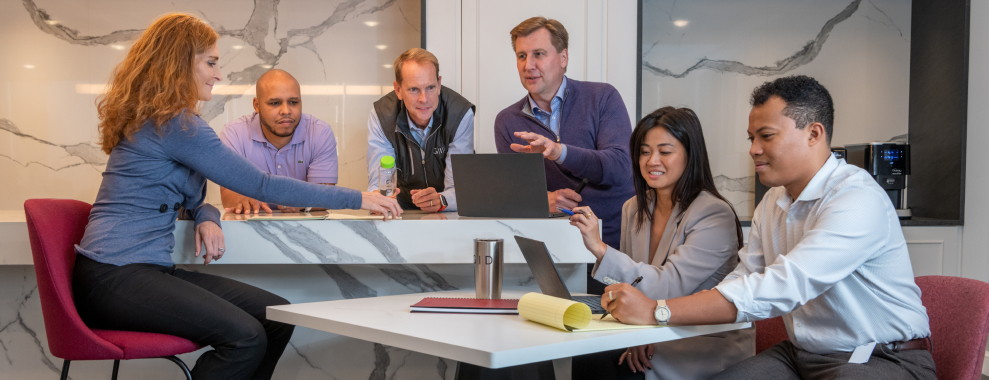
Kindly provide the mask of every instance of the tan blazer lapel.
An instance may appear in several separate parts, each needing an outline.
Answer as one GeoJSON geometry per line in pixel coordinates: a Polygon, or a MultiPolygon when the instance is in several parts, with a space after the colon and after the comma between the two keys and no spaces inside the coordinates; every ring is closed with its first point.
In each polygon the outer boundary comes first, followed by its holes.
{"type": "MultiPolygon", "coordinates": [[[[672,216],[667,222],[660,242],[651,264],[655,266],[660,267],[664,264],[675,247],[682,244],[684,238],[682,229],[680,228],[681,222],[684,216],[680,211],[680,206],[676,205],[673,209],[672,216]]],[[[648,244],[648,235],[646,238],[646,244],[648,244]]]]}

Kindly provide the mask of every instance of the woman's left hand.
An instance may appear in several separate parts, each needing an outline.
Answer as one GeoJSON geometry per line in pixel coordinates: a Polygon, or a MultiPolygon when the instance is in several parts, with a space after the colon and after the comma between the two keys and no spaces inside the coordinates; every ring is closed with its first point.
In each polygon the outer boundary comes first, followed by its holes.
{"type": "Polygon", "coordinates": [[[196,226],[195,231],[195,254],[197,258],[203,251],[204,265],[208,265],[211,261],[215,261],[221,259],[225,252],[225,247],[222,229],[215,223],[211,221],[205,221],[196,226]]]}
{"type": "Polygon", "coordinates": [[[626,362],[631,371],[634,373],[643,373],[647,370],[651,370],[651,360],[654,353],[654,348],[652,344],[633,347],[629,347],[620,357],[618,363],[619,366],[626,362]]]}

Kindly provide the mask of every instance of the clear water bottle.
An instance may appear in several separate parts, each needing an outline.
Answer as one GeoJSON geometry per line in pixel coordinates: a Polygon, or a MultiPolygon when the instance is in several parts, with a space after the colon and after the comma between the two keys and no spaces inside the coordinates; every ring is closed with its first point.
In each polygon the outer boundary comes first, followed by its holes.
{"type": "Polygon", "coordinates": [[[385,155],[380,160],[380,165],[378,169],[378,185],[379,191],[382,195],[389,196],[394,195],[397,182],[397,175],[395,167],[395,157],[385,155]]]}

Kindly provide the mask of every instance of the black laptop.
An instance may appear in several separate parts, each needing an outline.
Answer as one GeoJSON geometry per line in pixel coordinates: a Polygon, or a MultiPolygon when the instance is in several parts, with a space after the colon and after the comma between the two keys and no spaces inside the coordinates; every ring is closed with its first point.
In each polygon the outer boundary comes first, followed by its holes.
{"type": "Polygon", "coordinates": [[[572,296],[566,286],[555,267],[552,259],[544,242],[518,236],[514,237],[543,294],[571,300],[585,304],[590,307],[593,314],[601,314],[605,312],[600,303],[602,297],[597,295],[585,296],[572,296]]]}
{"type": "Polygon", "coordinates": [[[476,217],[526,218],[541,218],[565,216],[561,213],[550,213],[547,195],[547,188],[543,155],[536,153],[508,153],[504,154],[455,154],[451,155],[459,216],[476,217]]]}

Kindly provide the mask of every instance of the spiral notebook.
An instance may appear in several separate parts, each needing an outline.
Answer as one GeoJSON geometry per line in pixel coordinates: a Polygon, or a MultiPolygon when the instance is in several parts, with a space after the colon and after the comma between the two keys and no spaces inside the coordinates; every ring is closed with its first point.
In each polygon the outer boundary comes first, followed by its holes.
{"type": "Polygon", "coordinates": [[[499,314],[518,314],[518,299],[487,299],[463,298],[426,297],[417,303],[410,306],[412,312],[464,313],[499,314]]]}

